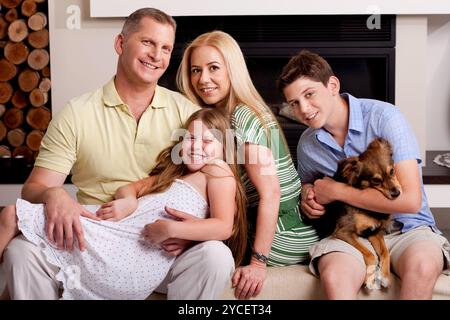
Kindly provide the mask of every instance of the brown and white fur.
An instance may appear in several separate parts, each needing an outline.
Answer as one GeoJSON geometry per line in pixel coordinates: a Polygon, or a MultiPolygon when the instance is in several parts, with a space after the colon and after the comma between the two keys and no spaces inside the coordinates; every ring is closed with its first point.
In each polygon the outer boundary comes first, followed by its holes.
{"type": "MultiPolygon", "coordinates": [[[[336,201],[327,206],[327,213],[318,222],[319,226],[325,224],[319,231],[324,236],[330,235],[351,244],[362,253],[367,269],[365,281],[365,286],[369,289],[380,289],[381,286],[388,287],[390,283],[390,260],[389,253],[384,240],[384,232],[390,224],[391,215],[358,208],[345,203],[336,201]],[[358,237],[368,238],[378,256],[378,260],[371,251],[359,241],[358,237]],[[329,234],[323,234],[324,230],[329,234]]],[[[350,157],[339,162],[337,171],[334,177],[336,181],[342,182],[358,189],[374,188],[379,191],[387,198],[392,200],[398,197],[402,191],[394,171],[394,163],[392,157],[392,148],[388,141],[378,138],[369,144],[367,150],[357,157],[350,157]]]]}

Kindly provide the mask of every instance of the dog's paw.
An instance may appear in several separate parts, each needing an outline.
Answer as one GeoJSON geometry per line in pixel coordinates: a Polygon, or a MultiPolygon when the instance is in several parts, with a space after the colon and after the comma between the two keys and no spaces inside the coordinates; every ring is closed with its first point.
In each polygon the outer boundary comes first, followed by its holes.
{"type": "Polygon", "coordinates": [[[382,283],[380,274],[379,269],[376,265],[369,265],[366,270],[365,287],[370,290],[377,290],[381,289],[381,287],[382,283]]]}
{"type": "Polygon", "coordinates": [[[385,277],[381,277],[380,280],[381,286],[385,288],[389,288],[390,284],[390,279],[385,277]]]}
{"type": "Polygon", "coordinates": [[[390,279],[389,275],[383,275],[380,271],[379,276],[379,280],[382,287],[387,288],[390,286],[390,279]]]}

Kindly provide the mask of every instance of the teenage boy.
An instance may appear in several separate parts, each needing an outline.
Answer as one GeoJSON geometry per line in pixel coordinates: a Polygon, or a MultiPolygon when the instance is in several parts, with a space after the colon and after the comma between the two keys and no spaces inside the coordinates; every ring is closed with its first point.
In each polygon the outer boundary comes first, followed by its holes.
{"type": "MultiPolygon", "coordinates": [[[[450,245],[437,228],[432,214],[428,206],[422,179],[418,146],[413,132],[399,109],[388,103],[370,99],[358,99],[347,93],[340,94],[340,83],[327,62],[317,54],[303,50],[289,61],[282,71],[278,84],[297,119],[309,127],[303,134],[298,145],[298,171],[303,184],[301,207],[304,214],[312,219],[318,218],[325,213],[325,205],[333,201],[342,201],[354,206],[382,213],[393,214],[393,229],[384,237],[390,252],[392,270],[402,281],[400,299],[430,299],[437,279],[444,268],[448,269],[450,258],[450,245]],[[402,188],[401,195],[394,200],[387,199],[378,190],[370,189],[360,190],[328,178],[333,176],[337,169],[338,161],[348,157],[357,156],[365,150],[370,142],[378,137],[383,138],[390,142],[393,148],[393,157],[395,164],[395,172],[402,188]]],[[[328,237],[313,246],[310,251],[311,257],[310,269],[316,276],[320,276],[327,297],[331,299],[355,299],[366,278],[366,267],[361,253],[349,244],[336,238],[328,237]]],[[[366,239],[361,239],[368,248],[372,248],[366,239]]]]}

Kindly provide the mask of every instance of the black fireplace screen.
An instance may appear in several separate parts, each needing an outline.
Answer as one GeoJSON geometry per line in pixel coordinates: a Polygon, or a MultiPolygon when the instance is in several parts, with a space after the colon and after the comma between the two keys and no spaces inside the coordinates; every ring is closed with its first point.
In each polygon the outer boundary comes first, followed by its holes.
{"type": "MultiPolygon", "coordinates": [[[[377,99],[394,103],[395,90],[395,16],[387,15],[376,17],[358,15],[344,16],[293,16],[226,16],[204,17],[176,17],[178,26],[174,51],[170,66],[159,83],[176,91],[175,77],[184,47],[197,36],[202,33],[214,30],[222,30],[232,35],[239,43],[245,56],[250,74],[259,92],[276,113],[283,100],[281,93],[276,90],[276,80],[289,58],[303,49],[308,49],[322,55],[330,64],[341,83],[341,92],[348,92],[357,97],[377,99]],[[372,29],[367,24],[375,18],[380,25],[372,29]]],[[[292,155],[296,164],[296,148],[298,140],[305,127],[301,124],[279,116],[278,119],[283,129],[292,155]]]]}
{"type": "Polygon", "coordinates": [[[269,104],[280,104],[283,100],[281,94],[277,92],[275,82],[283,67],[291,56],[303,49],[314,51],[326,58],[341,81],[342,92],[349,92],[358,97],[378,99],[394,103],[395,73],[395,16],[385,15],[378,17],[379,26],[372,29],[367,24],[372,21],[370,16],[355,15],[329,16],[306,16],[233,16],[197,17],[175,17],[178,23],[176,42],[171,64],[160,83],[172,89],[176,89],[174,80],[184,47],[198,35],[207,31],[220,30],[230,33],[238,42],[244,53],[251,76],[258,90],[269,104]]]}

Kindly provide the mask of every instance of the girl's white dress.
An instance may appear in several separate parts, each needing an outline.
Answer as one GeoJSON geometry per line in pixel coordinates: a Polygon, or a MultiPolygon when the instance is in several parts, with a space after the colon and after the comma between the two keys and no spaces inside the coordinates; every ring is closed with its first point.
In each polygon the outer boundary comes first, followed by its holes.
{"type": "MultiPolygon", "coordinates": [[[[119,222],[97,221],[81,217],[81,221],[86,242],[86,249],[82,253],[77,247],[73,251],[59,250],[48,241],[44,230],[45,220],[42,204],[33,204],[21,199],[17,200],[17,212],[19,229],[27,239],[41,248],[50,263],[60,268],[56,278],[61,281],[63,292],[63,299],[146,299],[166,276],[175,257],[167,256],[164,251],[146,242],[141,235],[144,226],[158,219],[171,219],[164,211],[165,205],[205,219],[209,211],[208,205],[202,195],[190,185],[182,180],[176,179],[166,192],[155,194],[147,195],[139,199],[138,209],[132,214],[119,222]]],[[[87,204],[86,208],[94,214],[100,206],[87,204]]]]}

